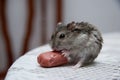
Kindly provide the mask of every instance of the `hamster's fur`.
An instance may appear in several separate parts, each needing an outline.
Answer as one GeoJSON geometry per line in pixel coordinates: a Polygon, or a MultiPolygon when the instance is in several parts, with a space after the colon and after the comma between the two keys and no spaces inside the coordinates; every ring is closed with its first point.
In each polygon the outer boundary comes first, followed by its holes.
{"type": "Polygon", "coordinates": [[[66,25],[61,23],[58,23],[55,31],[51,37],[50,44],[53,49],[54,50],[58,51],[62,51],[62,54],[66,57],[68,58],[69,62],[74,62],[77,64],[73,67],[81,67],[85,65],[86,64],[93,62],[94,60],[98,55],[99,54],[102,47],[103,40],[100,32],[95,26],[87,22],[71,22],[66,25]]]}

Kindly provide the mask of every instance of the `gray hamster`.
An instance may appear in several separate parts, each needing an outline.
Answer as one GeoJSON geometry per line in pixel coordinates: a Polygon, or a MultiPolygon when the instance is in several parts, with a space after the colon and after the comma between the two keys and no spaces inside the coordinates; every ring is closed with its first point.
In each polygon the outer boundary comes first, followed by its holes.
{"type": "Polygon", "coordinates": [[[60,23],[58,23],[55,31],[51,37],[50,44],[53,50],[57,51],[61,51],[64,56],[70,61],[68,62],[73,62],[77,64],[73,67],[78,68],[84,66],[89,63],[93,62],[94,60],[98,55],[99,54],[102,47],[103,40],[100,32],[95,26],[87,22],[73,22],[66,24],[67,25],[60,23]]]}

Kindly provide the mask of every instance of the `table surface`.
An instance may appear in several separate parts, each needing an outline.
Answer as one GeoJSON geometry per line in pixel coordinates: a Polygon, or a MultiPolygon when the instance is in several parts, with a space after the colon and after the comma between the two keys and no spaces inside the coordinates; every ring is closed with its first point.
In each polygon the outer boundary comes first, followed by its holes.
{"type": "Polygon", "coordinates": [[[37,62],[37,57],[40,53],[48,51],[51,51],[51,49],[49,45],[48,44],[37,48],[32,50],[28,52],[24,55],[15,61],[11,67],[9,69],[6,76],[5,80],[120,80],[120,37],[120,33],[110,33],[112,34],[107,34],[103,35],[104,41],[103,47],[101,52],[100,54],[94,62],[93,64],[77,69],[70,68],[72,67],[72,65],[58,66],[60,67],[46,68],[40,67],[40,66],[37,62]]]}

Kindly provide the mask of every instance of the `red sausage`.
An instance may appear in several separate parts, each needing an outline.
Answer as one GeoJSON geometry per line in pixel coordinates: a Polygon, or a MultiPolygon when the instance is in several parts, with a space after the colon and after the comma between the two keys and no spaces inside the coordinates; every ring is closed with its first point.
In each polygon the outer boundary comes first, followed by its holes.
{"type": "Polygon", "coordinates": [[[68,62],[67,58],[60,54],[62,53],[55,51],[49,51],[51,52],[46,52],[39,55],[37,58],[38,63],[43,67],[53,67],[63,65],[68,63],[68,62]]]}

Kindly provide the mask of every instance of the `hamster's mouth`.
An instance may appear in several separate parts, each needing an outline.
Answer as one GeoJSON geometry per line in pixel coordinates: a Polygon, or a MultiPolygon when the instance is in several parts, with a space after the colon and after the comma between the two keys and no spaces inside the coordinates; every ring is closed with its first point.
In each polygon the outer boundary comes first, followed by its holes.
{"type": "Polygon", "coordinates": [[[69,52],[71,50],[65,49],[58,50],[56,49],[53,51],[57,51],[62,53],[67,52],[69,52]]]}

